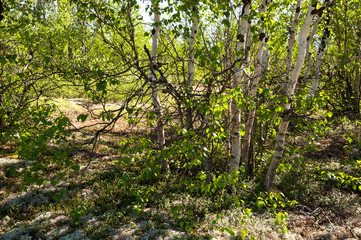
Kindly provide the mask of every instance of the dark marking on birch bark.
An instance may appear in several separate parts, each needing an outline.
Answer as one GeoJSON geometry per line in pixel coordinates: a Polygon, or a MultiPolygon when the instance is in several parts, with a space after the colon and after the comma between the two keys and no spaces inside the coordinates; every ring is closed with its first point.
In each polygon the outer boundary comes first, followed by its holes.
{"type": "Polygon", "coordinates": [[[243,7],[241,12],[241,16],[243,16],[245,11],[246,6],[250,4],[251,4],[251,0],[243,0],[243,7]]]}
{"type": "Polygon", "coordinates": [[[261,33],[259,39],[259,41],[262,41],[265,37],[265,33],[261,33]]]}
{"type": "Polygon", "coordinates": [[[318,9],[315,9],[311,11],[311,14],[314,15],[319,15],[321,18],[324,9],[326,8],[323,6],[318,9]]]}
{"type": "MultiPolygon", "coordinates": [[[[279,151],[283,151],[284,148],[280,146],[279,146],[275,148],[277,149],[275,150],[279,151]]],[[[276,156],[276,158],[277,158],[277,157],[276,156]]]]}
{"type": "Polygon", "coordinates": [[[238,42],[239,40],[242,44],[244,41],[244,35],[240,34],[238,34],[237,36],[238,42]]]}
{"type": "Polygon", "coordinates": [[[296,13],[299,13],[301,9],[302,8],[298,7],[296,9],[296,13]]]}
{"type": "Polygon", "coordinates": [[[279,136],[284,136],[286,134],[282,133],[279,133],[279,136]]]}

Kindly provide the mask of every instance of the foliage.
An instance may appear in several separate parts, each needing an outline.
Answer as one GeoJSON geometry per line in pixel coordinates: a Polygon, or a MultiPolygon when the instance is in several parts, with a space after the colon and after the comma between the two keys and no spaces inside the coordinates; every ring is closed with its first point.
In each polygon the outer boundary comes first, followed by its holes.
{"type": "MultiPolygon", "coordinates": [[[[55,187],[64,176],[75,174],[83,176],[92,162],[103,161],[103,154],[112,159],[115,154],[117,159],[107,164],[116,170],[93,181],[91,185],[99,204],[82,200],[80,196],[68,196],[64,188],[53,194],[53,201],[62,209],[61,203],[68,201],[63,209],[73,221],[74,228],[82,225],[81,220],[89,213],[101,213],[113,211],[99,228],[86,226],[88,233],[99,238],[105,238],[106,224],[119,220],[124,221],[132,214],[140,214],[153,204],[165,207],[176,226],[193,236],[209,214],[215,214],[214,227],[242,239],[252,236],[245,227],[254,213],[271,212],[281,233],[286,235],[288,211],[298,202],[308,203],[319,185],[357,194],[361,189],[358,151],[361,147],[360,112],[360,89],[361,27],[359,1],[304,1],[297,10],[293,1],[251,1],[250,14],[244,15],[248,1],[193,1],[153,0],[150,5],[142,1],[56,0],[39,1],[25,0],[20,3],[11,0],[4,2],[0,30],[0,146],[16,145],[16,155],[28,162],[19,169],[6,170],[5,175],[11,179],[20,176],[30,190],[32,185],[44,186],[48,180],[55,187]],[[345,155],[337,167],[328,165],[312,156],[327,155],[328,150],[323,144],[333,133],[340,139],[340,155],[345,155]],[[306,29],[307,43],[296,41],[292,48],[292,35],[296,39],[304,24],[309,7],[315,7],[311,24],[314,29],[306,29]],[[277,174],[275,185],[284,193],[263,192],[261,183],[272,170],[277,174]],[[224,223],[227,216],[223,213],[230,209],[240,210],[241,228],[236,229],[224,223]],[[156,196],[164,193],[169,198],[180,191],[186,204],[166,204],[156,196]],[[230,161],[240,149],[246,153],[234,172],[229,172],[230,161]],[[311,82],[318,77],[320,81],[314,98],[309,96],[311,82]],[[300,76],[292,77],[292,66],[301,61],[300,76]],[[322,49],[323,32],[329,29],[331,34],[326,46],[322,49]],[[151,21],[147,14],[161,16],[160,22],[151,21]],[[320,65],[313,64],[324,49],[324,55],[320,65]],[[165,142],[158,141],[160,131],[165,129],[165,142]],[[158,39],[153,38],[156,26],[161,29],[158,39]],[[306,53],[299,52],[303,44],[307,45],[306,53]],[[298,24],[293,33],[290,28],[294,22],[298,24]],[[60,104],[54,98],[68,99],[60,104]],[[113,148],[103,145],[109,140],[113,148]],[[296,12],[300,13],[300,19],[295,21],[296,12]],[[277,160],[277,167],[270,167],[277,160]],[[307,66],[303,64],[305,53],[307,66]]],[[[14,206],[10,214],[15,215],[21,210],[14,206]]]]}

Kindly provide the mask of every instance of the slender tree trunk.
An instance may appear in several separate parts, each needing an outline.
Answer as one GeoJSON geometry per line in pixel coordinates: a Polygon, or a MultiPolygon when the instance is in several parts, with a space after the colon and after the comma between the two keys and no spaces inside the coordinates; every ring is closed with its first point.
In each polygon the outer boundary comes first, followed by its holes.
{"type": "MultiPolygon", "coordinates": [[[[192,30],[189,43],[189,55],[188,70],[187,89],[188,99],[192,100],[192,90],[194,79],[194,65],[195,61],[194,52],[195,50],[194,45],[195,45],[198,28],[199,21],[196,15],[198,15],[197,10],[197,5],[193,7],[192,12],[192,19],[193,21],[192,26],[192,30]]],[[[187,110],[186,117],[187,129],[192,129],[193,127],[192,110],[192,106],[188,106],[186,112],[187,110]]]]}
{"type": "MultiPolygon", "coordinates": [[[[360,63],[361,57],[361,46],[359,46],[359,48],[357,50],[356,65],[356,69],[354,85],[354,92],[355,104],[357,113],[360,113],[360,75],[361,61],[360,63]]],[[[360,27],[361,22],[359,19],[357,22],[357,36],[359,41],[357,42],[361,43],[361,25],[360,27]]],[[[359,7],[361,7],[361,3],[359,1],[359,7]]]]}
{"type": "Polygon", "coordinates": [[[279,91],[279,94],[284,94],[286,90],[285,89],[286,85],[289,80],[292,64],[292,57],[293,47],[294,45],[297,32],[297,28],[299,23],[299,18],[301,10],[301,4],[302,0],[298,0],[296,6],[294,18],[293,20],[291,29],[289,31],[289,36],[287,48],[286,65],[285,80],[285,84],[282,85],[279,91]]]}
{"type": "MultiPolygon", "coordinates": [[[[245,173],[248,174],[249,154],[251,145],[252,133],[256,112],[256,102],[253,101],[257,94],[259,81],[262,77],[262,66],[263,52],[266,38],[265,31],[263,24],[263,20],[262,20],[259,38],[259,43],[255,65],[255,70],[253,78],[251,80],[250,85],[249,98],[250,96],[251,105],[247,115],[247,118],[245,126],[245,130],[244,141],[243,146],[241,152],[241,160],[242,164],[245,168],[245,173]]],[[[267,4],[268,4],[267,0],[264,0],[261,7],[261,13],[266,13],[267,9],[267,4]]]]}
{"type": "MultiPolygon", "coordinates": [[[[165,143],[165,137],[164,130],[162,106],[160,101],[157,84],[156,85],[157,78],[154,67],[156,66],[157,59],[158,43],[158,37],[160,29],[160,17],[157,13],[157,7],[156,5],[154,15],[154,23],[156,24],[152,30],[152,42],[151,59],[150,70],[149,75],[152,92],[153,105],[157,120],[156,130],[157,138],[157,143],[161,148],[165,143]]],[[[161,166],[162,164],[162,171],[165,171],[169,169],[169,165],[166,161],[162,161],[161,166]]]]}
{"type": "MultiPolygon", "coordinates": [[[[230,161],[229,172],[233,171],[238,170],[240,164],[241,152],[241,147],[240,124],[240,110],[238,106],[236,99],[232,99],[231,108],[232,115],[231,120],[231,129],[230,133],[231,147],[231,156],[230,161]]],[[[236,48],[236,53],[241,52],[245,53],[243,57],[246,57],[247,60],[247,34],[249,27],[249,23],[247,19],[244,19],[244,16],[248,16],[250,12],[251,0],[243,0],[243,6],[238,26],[236,48]]],[[[241,64],[236,66],[233,81],[233,88],[235,89],[241,87],[242,77],[242,68],[241,64]]]]}
{"type": "Polygon", "coordinates": [[[262,57],[262,65],[261,63],[262,68],[262,72],[261,74],[264,79],[269,68],[269,63],[270,53],[269,46],[267,42],[268,42],[268,35],[265,40],[264,49],[264,51],[262,57]]]}
{"type": "Polygon", "coordinates": [[[303,81],[307,82],[307,80],[312,69],[313,63],[312,58],[312,54],[310,50],[311,43],[313,38],[315,34],[319,24],[322,18],[318,15],[316,20],[313,26],[313,28],[309,36],[307,41],[306,54],[307,67],[305,72],[303,76],[303,81]]]}
{"type": "Polygon", "coordinates": [[[325,27],[321,42],[316,58],[315,67],[315,71],[311,87],[310,87],[308,99],[309,101],[313,99],[313,98],[316,94],[319,83],[320,75],[320,70],[323,56],[325,52],[328,39],[330,34],[329,25],[330,20],[329,16],[327,16],[326,21],[326,27],[325,27]]]}
{"type": "MultiPolygon", "coordinates": [[[[5,133],[5,125],[4,116],[5,118],[4,114],[0,114],[0,136],[4,131],[5,133]]],[[[3,106],[3,91],[0,91],[0,110],[3,106]]],[[[1,139],[0,142],[1,144],[1,139]]],[[[1,88],[1,84],[0,86],[1,88]]]]}
{"type": "Polygon", "coordinates": [[[69,37],[68,35],[68,57],[71,62],[73,59],[73,53],[72,44],[69,37]]]}
{"type": "MultiPolygon", "coordinates": [[[[231,64],[230,54],[231,42],[230,25],[228,25],[226,29],[226,35],[225,54],[223,64],[224,64],[224,68],[226,72],[225,77],[228,87],[229,85],[229,79],[231,79],[231,74],[230,70],[231,64]]],[[[231,102],[229,99],[228,104],[228,106],[227,111],[224,111],[225,124],[226,128],[227,136],[225,142],[225,165],[228,165],[228,162],[230,154],[231,147],[230,134],[230,128],[231,108],[231,102]]],[[[229,22],[231,22],[229,15],[226,19],[229,22]]],[[[229,9],[229,4],[228,6],[228,11],[229,9]]]]}
{"type": "Polygon", "coordinates": [[[302,0],[297,0],[295,15],[293,21],[292,26],[290,30],[290,34],[288,44],[287,50],[286,67],[286,82],[288,81],[291,70],[292,64],[292,57],[293,47],[295,42],[295,38],[297,33],[297,28],[299,24],[299,18],[301,10],[301,4],[302,0]]]}
{"type": "Polygon", "coordinates": [[[356,66],[355,81],[354,85],[355,93],[355,104],[357,113],[360,113],[360,57],[361,49],[359,49],[359,54],[357,60],[358,60],[357,62],[358,66],[356,66]]]}
{"type": "Polygon", "coordinates": [[[312,20],[316,13],[316,5],[311,5],[309,6],[307,14],[300,32],[299,41],[297,60],[290,79],[286,82],[285,91],[285,96],[289,99],[288,103],[284,104],[284,116],[281,120],[276,137],[276,142],[274,154],[269,168],[266,177],[265,182],[265,186],[266,192],[270,190],[273,184],[277,169],[282,159],[283,154],[285,145],[285,137],[289,123],[290,119],[289,112],[291,106],[291,102],[296,86],[298,78],[304,64],[307,42],[308,32],[312,22],[312,20]]]}

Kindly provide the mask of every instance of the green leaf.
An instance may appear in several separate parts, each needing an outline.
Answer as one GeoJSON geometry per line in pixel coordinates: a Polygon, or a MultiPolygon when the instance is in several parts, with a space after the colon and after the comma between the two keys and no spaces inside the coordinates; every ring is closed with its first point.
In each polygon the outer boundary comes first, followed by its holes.
{"type": "Polygon", "coordinates": [[[228,227],[225,229],[230,235],[235,236],[235,232],[234,232],[233,228],[228,227]]]}
{"type": "Polygon", "coordinates": [[[222,22],[222,24],[226,26],[230,26],[230,21],[229,23],[228,19],[223,19],[222,22]]]}
{"type": "Polygon", "coordinates": [[[23,78],[25,74],[23,73],[17,73],[17,75],[21,78],[23,78]]]}
{"type": "Polygon", "coordinates": [[[106,81],[100,80],[102,81],[97,82],[96,85],[96,90],[99,91],[105,91],[106,89],[106,85],[107,85],[106,81]]]}
{"type": "Polygon", "coordinates": [[[77,121],[85,122],[88,116],[89,115],[84,114],[81,114],[77,117],[77,121]]]}
{"type": "Polygon", "coordinates": [[[264,207],[264,202],[262,201],[258,201],[257,204],[258,209],[260,209],[264,207]]]}
{"type": "Polygon", "coordinates": [[[244,136],[246,132],[246,131],[242,129],[243,130],[240,130],[241,137],[242,136],[244,136]]]}
{"type": "Polygon", "coordinates": [[[46,56],[44,57],[44,61],[46,64],[50,63],[51,59],[50,57],[46,56]]]}
{"type": "Polygon", "coordinates": [[[80,166],[79,165],[75,165],[71,167],[74,171],[79,171],[80,170],[80,166]]]}
{"type": "Polygon", "coordinates": [[[92,21],[96,18],[96,14],[93,13],[89,15],[89,19],[92,21]]]}
{"type": "Polygon", "coordinates": [[[4,65],[7,63],[7,60],[4,58],[0,57],[0,62],[3,66],[4,65]]]}
{"type": "Polygon", "coordinates": [[[203,172],[202,172],[199,177],[200,180],[202,181],[206,180],[207,175],[203,172]]]}

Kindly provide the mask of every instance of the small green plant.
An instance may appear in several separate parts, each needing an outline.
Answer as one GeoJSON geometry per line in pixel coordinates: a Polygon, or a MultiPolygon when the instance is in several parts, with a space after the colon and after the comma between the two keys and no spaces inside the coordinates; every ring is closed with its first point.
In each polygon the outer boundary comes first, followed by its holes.
{"type": "Polygon", "coordinates": [[[70,119],[62,115],[57,116],[53,116],[56,110],[56,105],[45,104],[37,108],[32,110],[27,121],[27,128],[21,129],[18,130],[18,139],[16,139],[18,147],[17,152],[20,158],[31,161],[30,168],[24,168],[23,172],[24,180],[29,184],[34,184],[41,185],[45,180],[49,179],[43,174],[50,165],[54,164],[62,168],[66,167],[67,168],[71,167],[74,169],[79,169],[76,163],[68,158],[68,150],[65,148],[69,134],[67,128],[70,124],[70,119]],[[63,147],[61,148],[54,148],[49,145],[51,144],[63,147]]]}
{"type": "Polygon", "coordinates": [[[79,206],[69,212],[70,217],[77,223],[77,221],[78,223],[80,219],[87,211],[87,207],[83,205],[79,205],[79,206]]]}
{"type": "Polygon", "coordinates": [[[283,209],[291,207],[298,203],[294,200],[288,200],[283,193],[272,193],[274,192],[267,193],[261,192],[259,197],[257,199],[257,207],[260,209],[266,208],[270,210],[275,218],[274,222],[279,228],[282,232],[284,234],[288,231],[287,227],[286,220],[288,217],[288,213],[282,210],[280,211],[277,209],[283,209]]]}
{"type": "Polygon", "coordinates": [[[353,191],[360,192],[361,190],[361,177],[355,177],[346,173],[342,172],[335,172],[327,170],[323,170],[325,171],[321,171],[320,176],[321,179],[325,181],[331,181],[336,183],[337,187],[344,187],[352,189],[353,191]]]}

